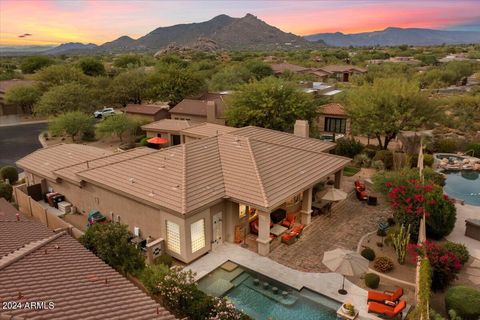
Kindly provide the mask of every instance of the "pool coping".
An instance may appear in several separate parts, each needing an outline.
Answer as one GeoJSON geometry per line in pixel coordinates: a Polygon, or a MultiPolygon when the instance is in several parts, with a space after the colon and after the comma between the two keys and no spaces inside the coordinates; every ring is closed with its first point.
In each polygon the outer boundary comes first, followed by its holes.
{"type": "MultiPolygon", "coordinates": [[[[202,257],[185,267],[186,270],[190,270],[196,273],[195,280],[199,280],[226,262],[231,261],[260,274],[285,284],[299,291],[304,288],[308,289],[325,296],[340,303],[348,302],[353,304],[359,311],[359,319],[364,320],[371,319],[378,320],[382,319],[375,315],[367,312],[367,291],[355,285],[347,279],[345,279],[345,288],[349,293],[344,296],[337,293],[341,285],[343,279],[342,275],[333,272],[325,273],[314,273],[304,272],[292,269],[268,258],[257,254],[247,249],[242,248],[238,245],[229,243],[225,243],[216,249],[202,257]]],[[[406,316],[409,306],[403,315],[406,316]]]]}

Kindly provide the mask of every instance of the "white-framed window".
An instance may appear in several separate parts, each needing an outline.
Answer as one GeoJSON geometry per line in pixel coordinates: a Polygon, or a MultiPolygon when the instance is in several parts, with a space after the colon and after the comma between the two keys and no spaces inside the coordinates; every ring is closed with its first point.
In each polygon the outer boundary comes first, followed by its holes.
{"type": "Polygon", "coordinates": [[[205,219],[200,219],[190,225],[191,237],[191,245],[192,253],[193,253],[205,247],[206,243],[205,236],[205,219]]]}
{"type": "Polygon", "coordinates": [[[243,218],[247,213],[247,206],[243,204],[239,204],[239,218],[243,218]]]}
{"type": "Polygon", "coordinates": [[[167,248],[171,251],[176,253],[181,254],[181,250],[180,231],[180,226],[177,224],[173,222],[166,220],[166,236],[167,248]]]}

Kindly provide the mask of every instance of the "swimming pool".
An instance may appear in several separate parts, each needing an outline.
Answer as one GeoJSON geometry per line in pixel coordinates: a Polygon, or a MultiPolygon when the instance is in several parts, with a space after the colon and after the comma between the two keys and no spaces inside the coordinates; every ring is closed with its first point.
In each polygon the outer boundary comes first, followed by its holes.
{"type": "Polygon", "coordinates": [[[198,285],[201,290],[210,295],[227,298],[235,305],[237,309],[241,310],[256,320],[265,320],[269,319],[280,320],[290,320],[294,319],[311,320],[336,320],[336,310],[340,307],[340,303],[336,301],[305,288],[299,291],[284,284],[250,270],[231,262],[226,262],[231,267],[224,269],[225,264],[211,272],[210,274],[199,280],[198,285]]]}
{"type": "Polygon", "coordinates": [[[480,206],[480,173],[475,171],[464,171],[444,171],[444,173],[447,177],[444,188],[444,192],[451,197],[456,198],[454,199],[464,200],[466,204],[480,206]]]}

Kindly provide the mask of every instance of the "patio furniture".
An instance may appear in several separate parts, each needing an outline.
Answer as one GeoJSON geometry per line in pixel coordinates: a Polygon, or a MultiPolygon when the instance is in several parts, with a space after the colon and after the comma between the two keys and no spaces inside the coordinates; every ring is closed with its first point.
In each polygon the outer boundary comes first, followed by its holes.
{"type": "Polygon", "coordinates": [[[480,219],[469,219],[465,220],[466,223],[465,236],[478,240],[480,240],[480,219]]]}
{"type": "Polygon", "coordinates": [[[369,302],[368,305],[368,312],[371,313],[376,313],[378,314],[392,319],[398,317],[399,315],[401,320],[402,316],[402,312],[406,307],[406,301],[402,300],[395,306],[388,306],[380,303],[374,302],[369,302]]]}
{"type": "Polygon", "coordinates": [[[356,195],[358,199],[359,200],[361,201],[368,200],[368,193],[366,191],[362,191],[356,190],[356,195]]]}
{"type": "Polygon", "coordinates": [[[358,180],[357,179],[354,183],[355,187],[356,190],[361,191],[365,191],[366,189],[366,188],[365,184],[361,182],[358,180]]]}
{"type": "Polygon", "coordinates": [[[386,301],[390,301],[395,303],[399,301],[403,294],[403,289],[400,287],[393,291],[386,291],[382,292],[374,291],[368,291],[368,296],[367,300],[368,302],[373,301],[380,302],[382,303],[386,301]]]}
{"type": "Polygon", "coordinates": [[[305,225],[301,224],[299,225],[298,225],[292,228],[291,231],[292,233],[296,233],[298,236],[302,234],[304,227],[305,229],[305,225]]]}
{"type": "MultiPolygon", "coordinates": [[[[259,227],[259,221],[258,216],[257,218],[251,221],[250,224],[250,232],[254,234],[258,235],[259,227]]],[[[273,226],[273,224],[270,220],[270,228],[274,227],[273,226]]]]}
{"type": "Polygon", "coordinates": [[[287,230],[289,229],[281,225],[277,224],[270,229],[270,233],[276,236],[278,236],[280,235],[287,230]]]}
{"type": "Polygon", "coordinates": [[[275,224],[279,223],[281,221],[285,218],[287,214],[285,210],[283,209],[278,209],[274,211],[270,214],[271,221],[275,224]]]}
{"type": "Polygon", "coordinates": [[[288,213],[286,217],[281,221],[281,225],[285,227],[290,228],[294,225],[296,219],[296,215],[293,213],[288,213]]]}
{"type": "Polygon", "coordinates": [[[359,312],[356,308],[354,311],[354,315],[351,315],[347,313],[343,310],[343,306],[341,306],[337,311],[336,313],[338,318],[346,320],[352,320],[356,319],[359,313],[359,312]]]}
{"type": "Polygon", "coordinates": [[[286,234],[281,237],[281,242],[286,244],[289,245],[290,245],[296,242],[297,240],[297,234],[292,232],[286,234]]]}

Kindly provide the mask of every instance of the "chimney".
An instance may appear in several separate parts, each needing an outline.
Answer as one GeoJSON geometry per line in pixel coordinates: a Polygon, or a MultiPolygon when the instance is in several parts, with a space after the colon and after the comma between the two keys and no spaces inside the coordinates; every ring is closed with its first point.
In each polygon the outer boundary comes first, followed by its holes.
{"type": "Polygon", "coordinates": [[[294,127],[294,135],[295,135],[308,138],[309,136],[309,125],[308,121],[304,120],[296,120],[294,127]]]}
{"type": "Polygon", "coordinates": [[[215,101],[207,101],[207,122],[210,123],[216,123],[216,106],[215,101]]]}

